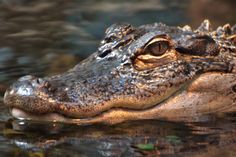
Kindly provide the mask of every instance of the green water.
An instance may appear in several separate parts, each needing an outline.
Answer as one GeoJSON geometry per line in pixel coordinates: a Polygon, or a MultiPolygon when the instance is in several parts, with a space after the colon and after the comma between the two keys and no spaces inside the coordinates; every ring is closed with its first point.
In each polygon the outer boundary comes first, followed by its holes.
{"type": "Polygon", "coordinates": [[[16,157],[36,157],[53,156],[80,157],[119,156],[210,156],[236,156],[236,120],[235,115],[229,115],[220,119],[214,119],[199,123],[175,123],[159,121],[144,121],[124,123],[114,126],[97,125],[91,126],[82,126],[48,123],[30,122],[13,120],[9,114],[7,109],[2,102],[4,92],[8,85],[19,77],[29,74],[40,76],[51,75],[65,71],[95,51],[107,27],[114,23],[127,22],[136,26],[160,21],[169,25],[183,25],[188,24],[195,28],[206,18],[210,19],[214,27],[227,23],[236,24],[235,0],[156,0],[135,0],[131,1],[119,0],[121,1],[101,0],[97,1],[93,0],[77,0],[73,1],[57,0],[53,1],[39,0],[2,0],[0,3],[0,157],[7,157],[11,156],[16,157]]]}

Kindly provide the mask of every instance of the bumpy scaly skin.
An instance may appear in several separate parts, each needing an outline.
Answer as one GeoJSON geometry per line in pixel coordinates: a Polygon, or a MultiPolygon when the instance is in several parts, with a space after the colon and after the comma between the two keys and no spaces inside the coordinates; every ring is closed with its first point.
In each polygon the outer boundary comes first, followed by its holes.
{"type": "Polygon", "coordinates": [[[5,104],[11,108],[13,116],[20,118],[33,118],[44,117],[43,120],[56,120],[69,122],[84,123],[101,122],[114,123],[126,120],[162,118],[166,118],[172,120],[187,116],[192,117],[206,113],[225,112],[235,111],[236,87],[236,53],[235,40],[236,28],[226,25],[213,31],[208,20],[205,20],[198,29],[192,30],[189,26],[179,27],[172,27],[159,23],[148,25],[144,25],[136,28],[128,24],[115,24],[108,28],[105,36],[96,52],[67,72],[52,77],[38,78],[31,76],[22,77],[7,90],[4,99],[5,104]],[[149,41],[160,36],[166,36],[171,43],[171,52],[172,56],[166,59],[160,58],[154,67],[146,69],[138,69],[136,59],[149,41]],[[216,97],[221,98],[220,101],[227,101],[220,103],[213,101],[216,97]],[[201,90],[208,86],[210,90],[201,90]]]}

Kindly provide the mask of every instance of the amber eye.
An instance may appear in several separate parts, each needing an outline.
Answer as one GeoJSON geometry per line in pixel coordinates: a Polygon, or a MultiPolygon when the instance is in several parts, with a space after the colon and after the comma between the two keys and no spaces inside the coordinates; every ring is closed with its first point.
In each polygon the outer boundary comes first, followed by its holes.
{"type": "Polygon", "coordinates": [[[145,46],[144,51],[145,54],[150,54],[156,56],[160,56],[164,54],[169,48],[170,46],[168,41],[166,40],[155,40],[154,38],[154,40],[149,43],[149,44],[145,46]]]}

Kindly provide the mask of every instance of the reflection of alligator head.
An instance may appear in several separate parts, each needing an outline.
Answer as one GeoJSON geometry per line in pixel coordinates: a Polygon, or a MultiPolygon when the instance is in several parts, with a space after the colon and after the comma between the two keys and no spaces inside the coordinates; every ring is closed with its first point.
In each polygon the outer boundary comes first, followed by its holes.
{"type": "Polygon", "coordinates": [[[236,48],[235,44],[236,32],[236,27],[231,27],[227,24],[222,27],[218,27],[217,31],[212,31],[209,21],[205,20],[198,29],[192,30],[188,25],[182,28],[178,27],[170,27],[160,23],[156,23],[151,25],[145,25],[135,28],[127,24],[117,24],[113,25],[107,29],[105,37],[101,42],[100,46],[96,52],[67,72],[55,76],[43,78],[38,78],[31,76],[26,76],[21,78],[6,91],[4,99],[5,104],[10,107],[12,115],[17,118],[21,118],[64,121],[68,122],[83,123],[103,122],[110,123],[117,123],[125,120],[146,119],[162,119],[177,120],[186,117],[193,117],[210,113],[229,112],[236,110],[236,48]]]}
{"type": "Polygon", "coordinates": [[[73,154],[82,154],[85,156],[141,156],[200,156],[198,157],[207,156],[228,156],[226,155],[221,155],[225,153],[229,154],[236,153],[235,147],[236,141],[236,123],[231,121],[236,118],[228,116],[227,119],[218,119],[213,122],[183,123],[164,122],[155,120],[138,121],[119,124],[115,126],[103,125],[92,125],[86,126],[56,123],[46,123],[40,122],[15,120],[11,122],[9,121],[5,127],[3,139],[5,138],[9,140],[11,144],[10,147],[16,148],[15,145],[19,148],[17,152],[23,156],[33,156],[32,151],[36,154],[42,154],[41,156],[63,156],[67,156],[73,154]]]}

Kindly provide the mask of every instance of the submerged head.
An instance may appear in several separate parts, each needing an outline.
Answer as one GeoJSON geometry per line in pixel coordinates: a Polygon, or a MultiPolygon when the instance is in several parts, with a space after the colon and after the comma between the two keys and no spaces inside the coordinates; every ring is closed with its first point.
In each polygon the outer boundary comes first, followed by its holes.
{"type": "MultiPolygon", "coordinates": [[[[109,112],[111,119],[119,118],[122,114],[114,111],[126,111],[130,113],[141,113],[161,106],[169,100],[174,98],[181,93],[198,78],[203,74],[212,72],[225,73],[234,73],[235,55],[235,28],[228,25],[219,28],[215,31],[211,30],[209,21],[205,20],[198,29],[193,30],[188,26],[182,27],[170,27],[160,23],[156,23],[151,25],[144,25],[136,28],[128,24],[115,24],[108,28],[105,36],[96,52],[67,72],[50,77],[41,78],[37,78],[33,76],[26,76],[21,78],[8,88],[4,97],[4,102],[11,110],[12,115],[17,118],[27,118],[31,119],[40,118],[47,120],[72,121],[88,121],[100,117],[104,117],[109,112]]],[[[131,115],[128,119],[135,119],[135,116],[131,115]]],[[[211,82],[215,80],[207,80],[211,82]]]]}

